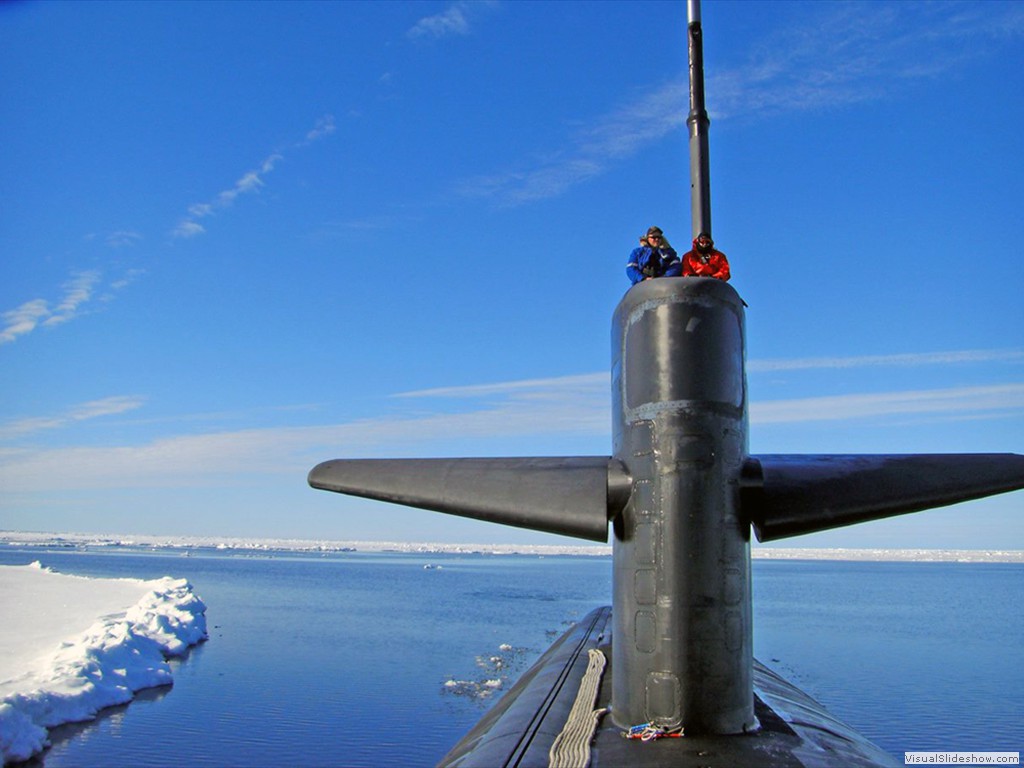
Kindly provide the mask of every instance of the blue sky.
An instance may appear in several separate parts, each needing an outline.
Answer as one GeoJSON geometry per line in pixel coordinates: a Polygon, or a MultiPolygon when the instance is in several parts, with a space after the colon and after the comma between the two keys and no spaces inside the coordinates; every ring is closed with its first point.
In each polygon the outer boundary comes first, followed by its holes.
{"type": "MultiPolygon", "coordinates": [[[[304,476],[320,460],[345,457],[607,454],[610,450],[609,333],[612,311],[627,286],[624,263],[639,234],[657,223],[677,247],[689,240],[684,2],[136,3],[21,2],[0,5],[0,411],[0,529],[479,542],[559,542],[554,537],[312,491],[304,476]]],[[[747,303],[751,453],[1024,452],[1024,3],[780,3],[704,1],[714,236],[733,264],[733,283],[747,303]]],[[[790,541],[792,545],[1024,548],[1024,492],[790,541]]]]}

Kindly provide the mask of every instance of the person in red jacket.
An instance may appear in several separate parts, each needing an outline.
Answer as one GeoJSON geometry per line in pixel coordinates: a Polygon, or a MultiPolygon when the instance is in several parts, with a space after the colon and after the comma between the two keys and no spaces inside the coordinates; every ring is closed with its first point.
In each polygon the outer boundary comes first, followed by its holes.
{"type": "Polygon", "coordinates": [[[728,281],[731,275],[730,267],[727,258],[722,252],[715,250],[712,238],[707,233],[700,233],[693,241],[693,249],[682,256],[682,276],[690,276],[711,277],[728,281]]]}

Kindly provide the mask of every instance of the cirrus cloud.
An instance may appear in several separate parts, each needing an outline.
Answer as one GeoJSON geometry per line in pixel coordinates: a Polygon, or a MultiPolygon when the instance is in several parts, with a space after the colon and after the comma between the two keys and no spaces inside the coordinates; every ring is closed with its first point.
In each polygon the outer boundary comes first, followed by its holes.
{"type": "MultiPolygon", "coordinates": [[[[265,179],[285,157],[282,153],[275,151],[266,157],[257,168],[247,171],[231,186],[219,192],[210,200],[191,204],[187,207],[188,215],[180,221],[171,231],[171,237],[178,239],[189,239],[205,233],[206,229],[198,220],[210,217],[232,206],[240,196],[258,193],[266,184],[265,179]]],[[[313,128],[305,134],[304,139],[292,145],[293,149],[302,148],[335,132],[335,121],[333,115],[325,115],[317,120],[313,128]]]]}
{"type": "Polygon", "coordinates": [[[30,333],[40,326],[50,327],[62,324],[78,316],[80,307],[92,299],[95,288],[100,279],[100,273],[96,271],[76,272],[63,286],[64,296],[52,306],[49,301],[39,298],[27,301],[14,309],[2,313],[3,325],[0,329],[0,345],[12,342],[19,337],[30,333]]]}

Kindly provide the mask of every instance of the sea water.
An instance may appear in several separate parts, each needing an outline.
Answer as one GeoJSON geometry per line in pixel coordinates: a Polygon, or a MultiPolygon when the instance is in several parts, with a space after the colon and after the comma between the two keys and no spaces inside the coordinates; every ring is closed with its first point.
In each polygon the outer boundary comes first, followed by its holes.
{"type": "MultiPolygon", "coordinates": [[[[104,548],[51,549],[0,546],[0,565],[38,561],[62,572],[88,576],[154,578],[166,575],[189,579],[206,605],[210,640],[173,665],[175,686],[142,695],[129,705],[108,711],[95,723],[53,729],[53,746],[40,759],[47,767],[167,765],[172,762],[200,766],[323,766],[434,765],[559,634],[593,608],[611,602],[611,558],[469,554],[239,552],[196,549],[188,554],[160,549],[104,548]]],[[[1024,612],[1020,611],[1024,564],[898,563],[758,560],[754,562],[755,654],[893,755],[909,750],[1024,750],[1024,612]]]]}

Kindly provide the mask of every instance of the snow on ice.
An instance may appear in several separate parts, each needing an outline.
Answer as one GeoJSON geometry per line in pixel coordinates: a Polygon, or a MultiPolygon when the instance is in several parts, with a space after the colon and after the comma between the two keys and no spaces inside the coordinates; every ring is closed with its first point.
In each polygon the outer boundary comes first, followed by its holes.
{"type": "Polygon", "coordinates": [[[205,606],[186,581],[167,578],[154,580],[85,578],[56,573],[36,563],[28,566],[0,566],[0,765],[27,759],[47,747],[47,729],[65,723],[93,719],[100,709],[130,701],[138,690],[173,683],[166,657],[179,655],[206,638],[205,606]]]}
{"type": "MultiPolygon", "coordinates": [[[[550,556],[612,556],[612,547],[608,545],[471,544],[377,541],[342,541],[330,540],[138,535],[115,535],[80,533],[51,533],[0,531],[0,545],[14,547],[44,546],[74,549],[93,548],[137,548],[188,552],[193,549],[206,548],[234,551],[269,552],[279,551],[329,553],[352,552],[376,552],[418,554],[444,553],[448,554],[527,555],[550,556]]],[[[751,556],[756,559],[951,562],[1024,562],[1024,550],[964,550],[760,547],[754,546],[751,556]]]]}

